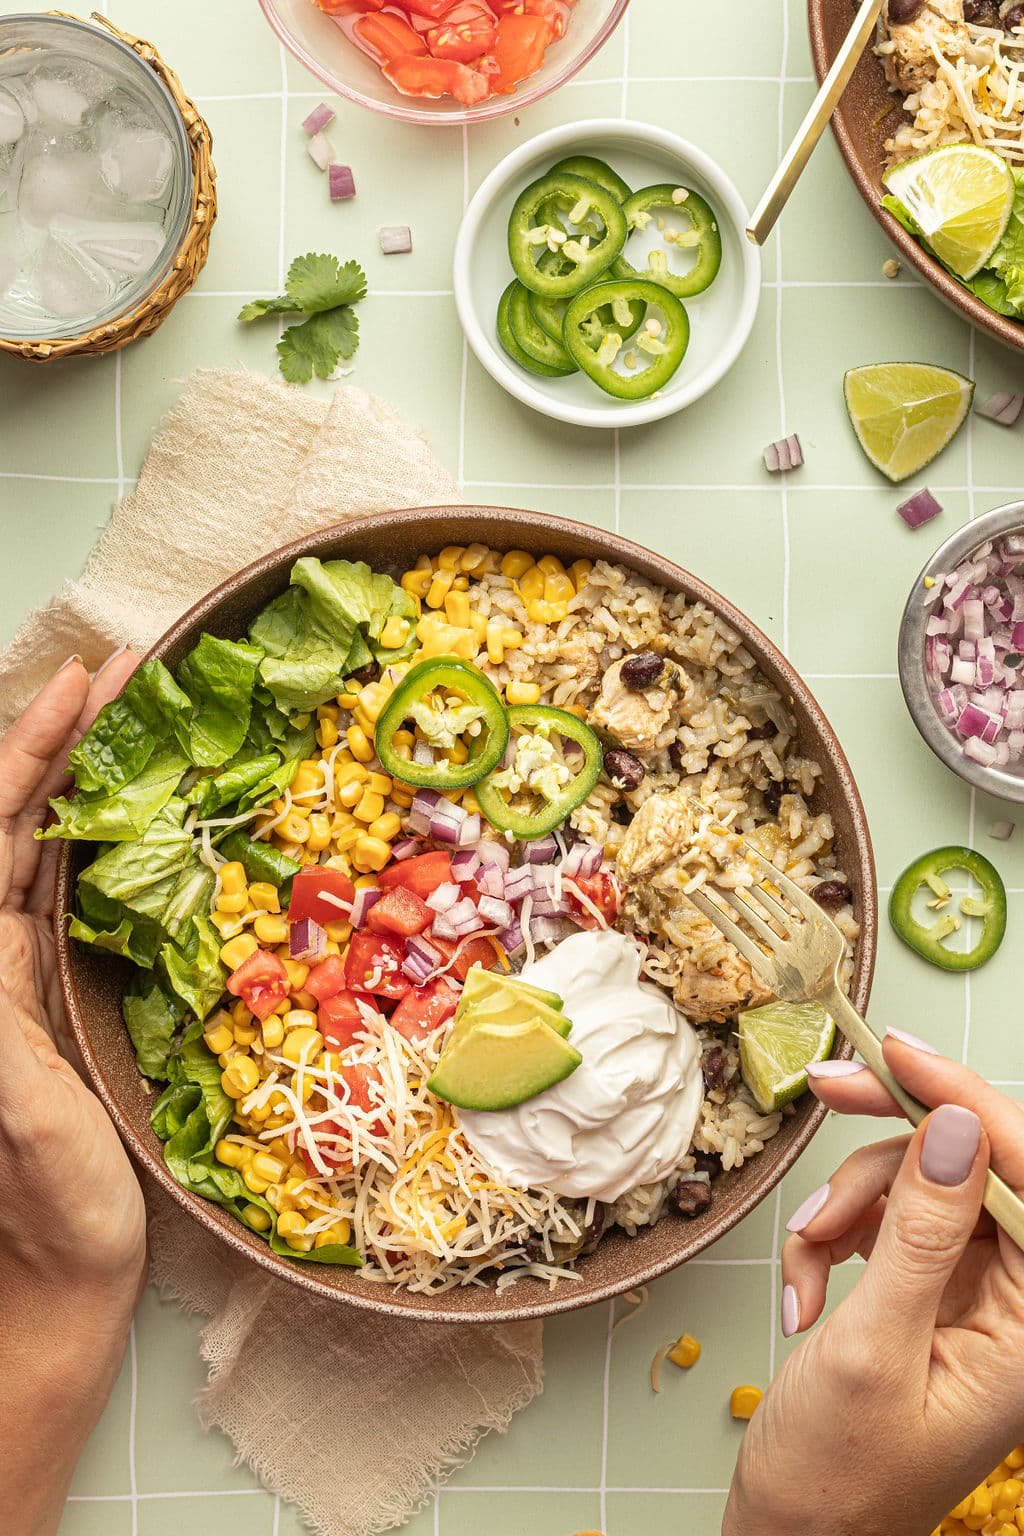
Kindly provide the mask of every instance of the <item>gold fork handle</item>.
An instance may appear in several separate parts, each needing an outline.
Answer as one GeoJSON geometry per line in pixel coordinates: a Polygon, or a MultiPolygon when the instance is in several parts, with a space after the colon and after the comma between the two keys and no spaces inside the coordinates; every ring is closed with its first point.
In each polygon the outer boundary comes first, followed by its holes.
{"type": "MultiPolygon", "coordinates": [[[[872,1030],[856,1011],[845,995],[836,988],[824,1001],[832,1013],[839,1028],[875,1075],[899,1104],[913,1125],[918,1126],[930,1110],[902,1088],[896,1080],[884,1060],[881,1043],[872,1030]]],[[[986,1180],[984,1199],[985,1208],[1001,1228],[1024,1250],[1024,1201],[996,1174],[989,1169],[986,1180]]]]}

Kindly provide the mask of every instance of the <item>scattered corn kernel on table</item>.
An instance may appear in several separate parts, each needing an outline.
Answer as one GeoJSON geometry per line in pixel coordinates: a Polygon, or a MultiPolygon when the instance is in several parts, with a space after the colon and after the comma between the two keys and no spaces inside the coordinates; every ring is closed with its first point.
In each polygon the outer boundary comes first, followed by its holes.
{"type": "MultiPolygon", "coordinates": [[[[466,197],[502,155],[546,126],[628,113],[690,137],[723,163],[752,205],[813,93],[802,0],[733,0],[730,51],[723,51],[715,7],[636,1],[614,39],[575,82],[538,106],[471,132],[410,127],[341,103],[336,131],[357,179],[357,198],[331,206],[299,126],[324,91],[281,51],[251,0],[112,0],[99,6],[119,25],[153,40],[182,76],[213,128],[222,208],[206,272],[158,335],[110,358],[36,368],[0,361],[0,449],[4,550],[0,576],[0,631],[6,640],[23,614],[79,568],[115,498],[135,476],[153,429],[192,368],[244,364],[269,373],[276,363],[271,336],[235,322],[243,300],[279,289],[283,263],[310,247],[360,259],[370,274],[354,381],[383,394],[421,425],[473,500],[540,508],[619,530],[690,567],[750,612],[805,673],[845,743],[867,802],[884,890],[914,855],[938,844],[976,842],[995,854],[1010,892],[1010,923],[1024,923],[1024,833],[1008,844],[987,843],[988,825],[1008,811],[963,787],[928,754],[905,713],[895,674],[896,624],[909,583],[941,535],[1020,491],[1020,437],[975,417],[926,477],[945,514],[915,535],[894,514],[900,496],[866,465],[845,419],[841,384],[846,368],[892,358],[922,358],[976,377],[980,397],[1018,387],[1015,360],[951,314],[910,275],[882,276],[889,248],[847,179],[831,140],[822,145],[767,249],[761,310],[749,348],[723,385],[683,416],[618,434],[566,429],[514,403],[466,356],[451,294],[451,246],[466,197]],[[760,461],[764,444],[799,431],[807,465],[792,477],[768,477],[760,461]],[[382,256],[377,230],[397,222],[412,227],[412,253],[382,256]]],[[[778,1327],[779,1256],[785,1218],[874,1127],[832,1121],[775,1195],[708,1255],[652,1287],[648,1307],[611,1337],[617,1310],[603,1306],[546,1326],[546,1391],[407,1527],[411,1536],[547,1536],[715,1533],[743,1428],[728,1413],[734,1387],[766,1384],[786,1349],[778,1327]],[[691,1370],[663,1362],[660,1395],[651,1390],[650,1365],[661,1345],[686,1333],[702,1345],[691,1370]]],[[[299,1536],[300,1521],[233,1463],[227,1440],[201,1432],[191,1402],[202,1378],[193,1322],[149,1292],[141,1302],[124,1373],[76,1475],[62,1536],[299,1536]]],[[[926,968],[884,932],[872,1014],[919,1032],[1014,1092],[1024,1091],[1024,1047],[1011,944],[971,979],[926,968]]],[[[838,1293],[857,1279],[853,1264],[839,1272],[838,1293]]],[[[51,0],[21,0],[19,9],[45,10],[51,0]]],[[[1014,1452],[1003,1483],[1024,1460],[1014,1452]]]]}

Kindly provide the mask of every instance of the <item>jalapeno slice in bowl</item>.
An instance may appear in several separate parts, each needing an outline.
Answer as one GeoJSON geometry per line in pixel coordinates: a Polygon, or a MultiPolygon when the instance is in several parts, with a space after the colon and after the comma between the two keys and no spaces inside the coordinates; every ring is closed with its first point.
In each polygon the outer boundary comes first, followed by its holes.
{"type": "Polygon", "coordinates": [[[535,361],[566,375],[579,371],[561,341],[561,327],[557,337],[552,336],[538,321],[532,311],[529,291],[516,279],[509,297],[508,321],[515,339],[521,348],[535,361]]]}
{"type": "Polygon", "coordinates": [[[675,295],[657,283],[641,278],[602,281],[571,300],[565,316],[563,332],[566,349],[582,371],[608,394],[616,398],[633,401],[648,399],[669,381],[681,365],[689,343],[690,327],[686,310],[675,295]],[[635,301],[645,305],[645,319],[623,355],[624,338],[614,325],[605,328],[600,312],[608,305],[613,315],[635,301]],[[593,341],[598,332],[604,332],[595,349],[593,341]],[[621,355],[624,367],[620,373],[616,367],[621,355]],[[628,367],[631,354],[634,366],[628,367]],[[652,308],[661,315],[651,315],[652,308]]]}
{"type": "Polygon", "coordinates": [[[683,216],[689,222],[689,229],[682,231],[665,231],[665,239],[671,233],[676,237],[669,242],[668,249],[696,251],[695,264],[686,272],[673,271],[669,264],[668,250],[657,248],[650,253],[647,267],[639,270],[630,261],[625,251],[617,258],[612,269],[612,276],[624,278],[638,276],[654,281],[669,289],[678,298],[693,297],[705,291],[718,275],[722,259],[722,241],[717,217],[710,205],[695,190],[669,184],[659,184],[639,190],[625,202],[624,211],[630,232],[641,232],[663,211],[683,216]]]}
{"type": "Polygon", "coordinates": [[[618,173],[604,161],[596,157],[587,155],[576,155],[564,158],[551,167],[551,174],[567,173],[583,177],[592,181],[612,194],[623,205],[632,195],[632,189],[618,173]]]}
{"type": "Polygon", "coordinates": [[[598,279],[621,253],[627,238],[626,216],[618,200],[605,188],[582,177],[562,172],[549,174],[532,183],[520,194],[511,212],[508,233],[508,248],[513,271],[527,289],[549,297],[571,297],[598,279]],[[537,257],[550,249],[549,239],[554,237],[561,262],[541,265],[537,257]],[[580,232],[574,235],[552,221],[552,208],[565,209],[565,222],[580,232]],[[599,236],[588,231],[595,215],[603,232],[599,236]]]}
{"type": "MultiPolygon", "coordinates": [[[[531,312],[538,325],[554,340],[562,346],[564,333],[564,317],[570,301],[565,299],[551,299],[535,293],[529,293],[529,304],[531,312]]],[[[603,332],[614,325],[625,341],[635,334],[645,316],[647,304],[637,301],[628,301],[628,320],[624,320],[622,310],[618,318],[613,315],[611,305],[604,306],[598,314],[596,325],[603,332]]],[[[595,349],[602,338],[599,334],[593,342],[595,349]]]]}
{"type": "Polygon", "coordinates": [[[517,279],[513,279],[501,296],[498,307],[496,323],[498,339],[503,349],[512,360],[527,371],[542,377],[561,377],[577,371],[577,366],[569,359],[569,366],[553,366],[535,359],[522,347],[513,330],[510,315],[512,297],[515,290],[521,287],[517,279]]]}

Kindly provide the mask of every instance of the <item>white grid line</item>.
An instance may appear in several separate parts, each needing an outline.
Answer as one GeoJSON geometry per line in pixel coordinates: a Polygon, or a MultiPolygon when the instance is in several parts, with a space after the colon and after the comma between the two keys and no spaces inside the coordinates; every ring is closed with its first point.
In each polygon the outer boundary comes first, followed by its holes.
{"type": "MultiPolygon", "coordinates": [[[[635,85],[660,84],[750,84],[779,85],[779,75],[733,74],[713,75],[632,75],[629,83],[635,85]]],[[[271,91],[227,93],[202,93],[193,97],[198,104],[274,100],[280,99],[281,90],[271,91]]],[[[622,85],[622,75],[600,78],[579,78],[566,82],[567,86],[579,89],[622,85]]],[[[318,101],[331,94],[326,86],[317,91],[289,91],[290,99],[318,101]]],[[[786,76],[785,84],[815,84],[815,78],[810,75],[786,76]]]]}
{"type": "Polygon", "coordinates": [[[138,1508],[139,1500],[136,1459],[138,1384],[138,1353],[135,1321],[133,1317],[129,1332],[129,1355],[130,1389],[128,1439],[129,1498],[131,1503],[131,1536],[138,1536],[139,1524],[139,1515],[138,1508]]]}

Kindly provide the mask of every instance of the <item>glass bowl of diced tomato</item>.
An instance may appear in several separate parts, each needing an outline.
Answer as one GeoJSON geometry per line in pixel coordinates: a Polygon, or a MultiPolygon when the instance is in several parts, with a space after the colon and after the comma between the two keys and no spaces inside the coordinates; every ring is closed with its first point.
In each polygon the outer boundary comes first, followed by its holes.
{"type": "Polygon", "coordinates": [[[398,119],[429,124],[464,124],[498,117],[532,103],[564,84],[600,50],[620,20],[630,0],[259,0],[275,33],[298,60],[335,93],[398,119]]]}

